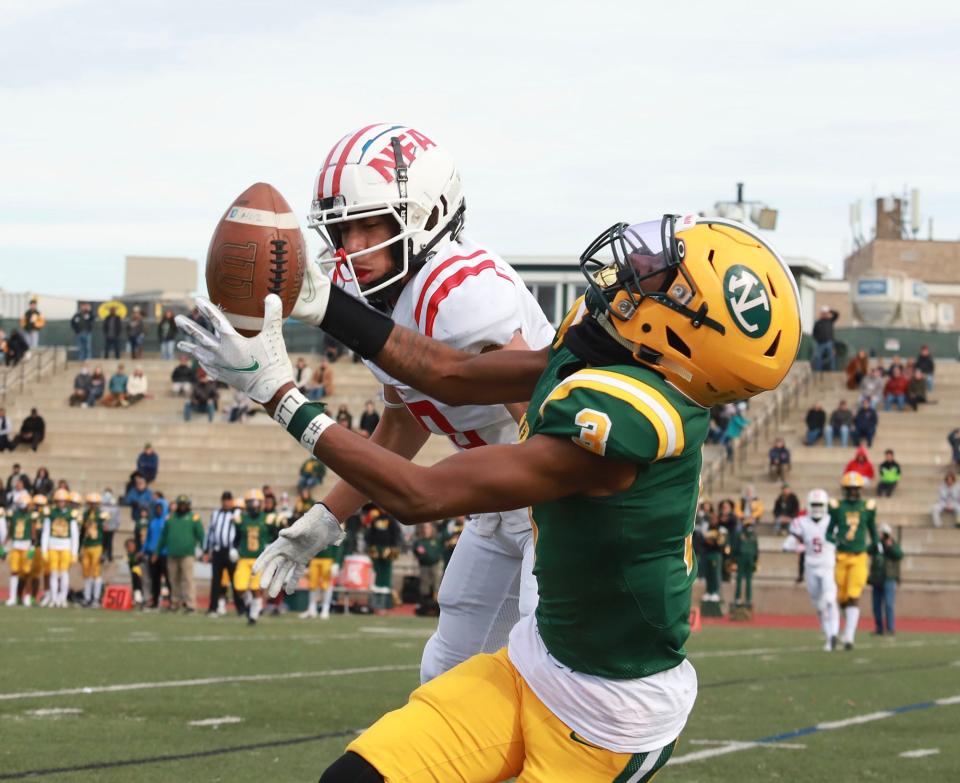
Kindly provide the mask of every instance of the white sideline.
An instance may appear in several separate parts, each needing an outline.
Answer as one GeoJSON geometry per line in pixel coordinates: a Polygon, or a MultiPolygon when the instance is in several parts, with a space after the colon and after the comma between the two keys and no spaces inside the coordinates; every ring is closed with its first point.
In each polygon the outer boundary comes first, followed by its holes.
{"type": "Polygon", "coordinates": [[[343,676],[361,674],[397,671],[419,670],[419,664],[392,665],[298,672],[284,672],[271,674],[241,675],[152,682],[129,683],[113,685],[80,687],[55,690],[0,693],[0,701],[10,701],[14,700],[76,695],[86,695],[166,688],[192,687],[227,683],[275,681],[343,676]]]}

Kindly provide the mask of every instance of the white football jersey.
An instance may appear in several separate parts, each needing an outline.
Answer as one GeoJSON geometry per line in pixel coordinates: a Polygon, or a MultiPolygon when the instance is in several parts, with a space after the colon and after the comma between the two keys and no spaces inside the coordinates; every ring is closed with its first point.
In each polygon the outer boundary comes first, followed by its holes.
{"type": "MultiPolygon", "coordinates": [[[[517,273],[496,254],[461,236],[459,241],[450,243],[425,264],[405,286],[392,312],[392,318],[396,323],[464,351],[476,353],[491,345],[505,345],[518,330],[529,347],[535,351],[549,345],[556,332],[517,273]]],[[[517,442],[518,426],[504,405],[474,405],[452,406],[435,400],[396,380],[371,362],[366,363],[381,384],[394,387],[412,415],[430,432],[446,436],[461,450],[489,444],[505,444],[517,442]]]]}
{"type": "Polygon", "coordinates": [[[798,538],[803,543],[805,555],[805,568],[834,568],[836,546],[825,538],[830,519],[829,514],[824,515],[819,521],[815,520],[806,513],[795,518],[790,525],[789,532],[798,538]]]}

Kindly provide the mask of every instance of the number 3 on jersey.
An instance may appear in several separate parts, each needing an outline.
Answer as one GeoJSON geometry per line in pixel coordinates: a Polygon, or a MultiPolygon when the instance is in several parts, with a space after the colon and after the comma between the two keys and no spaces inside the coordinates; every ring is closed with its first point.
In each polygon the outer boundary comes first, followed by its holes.
{"type": "Polygon", "coordinates": [[[574,442],[586,449],[601,456],[605,454],[606,447],[611,427],[611,420],[607,414],[590,408],[584,408],[579,411],[575,418],[575,424],[581,427],[580,435],[573,438],[574,442]]]}

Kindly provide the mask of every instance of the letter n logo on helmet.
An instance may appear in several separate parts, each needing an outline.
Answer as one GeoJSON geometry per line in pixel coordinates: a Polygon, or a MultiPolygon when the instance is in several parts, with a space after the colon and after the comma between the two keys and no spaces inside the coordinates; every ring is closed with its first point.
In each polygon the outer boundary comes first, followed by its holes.
{"type": "Polygon", "coordinates": [[[747,266],[738,264],[730,266],[725,275],[723,283],[725,304],[737,327],[748,337],[758,338],[767,333],[771,323],[771,312],[769,296],[762,282],[747,266]]]}

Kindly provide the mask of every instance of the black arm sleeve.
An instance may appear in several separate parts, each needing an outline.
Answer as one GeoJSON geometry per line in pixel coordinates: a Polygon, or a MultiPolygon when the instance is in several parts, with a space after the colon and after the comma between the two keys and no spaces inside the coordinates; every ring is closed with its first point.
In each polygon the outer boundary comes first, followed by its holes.
{"type": "Polygon", "coordinates": [[[320,328],[365,359],[370,359],[382,350],[394,326],[394,322],[386,315],[374,309],[336,286],[332,286],[325,315],[320,328]]]}

